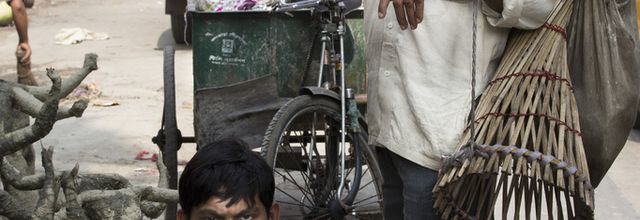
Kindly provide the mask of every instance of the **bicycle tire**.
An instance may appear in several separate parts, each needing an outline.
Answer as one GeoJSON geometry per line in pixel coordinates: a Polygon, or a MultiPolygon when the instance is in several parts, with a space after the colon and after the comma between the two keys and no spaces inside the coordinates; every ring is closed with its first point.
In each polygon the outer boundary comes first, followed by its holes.
{"type": "MultiPolygon", "coordinates": [[[[173,47],[169,46],[164,48],[163,75],[164,96],[163,117],[163,125],[165,140],[163,148],[163,155],[165,166],[167,167],[169,176],[169,189],[177,189],[177,152],[179,148],[179,141],[180,137],[178,127],[177,129],[176,108],[175,79],[174,66],[174,61],[175,51],[173,47]]],[[[177,203],[168,203],[165,213],[166,219],[174,219],[170,216],[176,216],[177,208],[177,203]]]]}
{"type": "MultiPolygon", "coordinates": [[[[295,98],[284,104],[274,116],[267,129],[261,148],[261,155],[274,170],[274,176],[276,180],[276,193],[274,201],[279,203],[281,208],[281,219],[326,219],[322,216],[327,215],[330,200],[335,197],[335,187],[339,181],[339,169],[326,166],[340,161],[335,147],[339,139],[339,135],[331,135],[337,128],[339,134],[340,106],[336,101],[326,97],[303,95],[295,98]],[[318,123],[324,124],[325,129],[317,134],[324,133],[324,162],[321,153],[323,147],[318,144],[314,147],[306,144],[299,148],[299,152],[292,147],[292,137],[297,137],[300,142],[304,142],[306,133],[300,131],[300,126],[309,128],[313,127],[309,122],[308,117],[312,117],[314,112],[318,123]],[[303,135],[287,135],[293,130],[303,135]],[[304,181],[304,187],[297,183],[296,179],[304,181]],[[313,150],[316,154],[315,158],[308,155],[313,150]],[[292,194],[301,195],[299,202],[292,194]],[[289,171],[300,172],[292,175],[289,171]],[[306,162],[303,158],[310,158],[306,162]]],[[[382,176],[375,156],[371,147],[367,146],[367,132],[361,132],[357,138],[361,138],[358,143],[365,143],[360,148],[363,170],[362,174],[363,178],[353,207],[348,212],[347,218],[382,219],[382,176]]],[[[344,198],[349,190],[345,190],[342,194],[344,198]]],[[[349,134],[349,141],[356,134],[349,134]]],[[[323,141],[321,137],[316,140],[323,141]]],[[[348,173],[347,178],[352,174],[348,173]]]]}
{"type": "Polygon", "coordinates": [[[191,44],[192,40],[192,35],[191,30],[192,30],[190,18],[185,21],[183,14],[171,14],[171,29],[172,35],[176,44],[191,44]]]}

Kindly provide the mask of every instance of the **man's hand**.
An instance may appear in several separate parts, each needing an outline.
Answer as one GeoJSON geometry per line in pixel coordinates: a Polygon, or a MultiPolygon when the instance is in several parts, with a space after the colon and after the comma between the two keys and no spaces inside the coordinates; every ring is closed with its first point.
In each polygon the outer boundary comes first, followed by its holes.
{"type": "Polygon", "coordinates": [[[24,56],[21,58],[20,63],[24,65],[26,65],[30,63],[30,57],[32,53],[32,51],[29,44],[25,42],[26,43],[19,43],[17,47],[17,50],[23,50],[24,52],[24,56]]]}
{"type": "Polygon", "coordinates": [[[13,15],[13,19],[18,33],[19,41],[17,50],[22,49],[25,53],[24,57],[23,57],[20,62],[25,65],[30,64],[30,57],[32,52],[29,44],[28,31],[28,22],[27,15],[25,7],[23,0],[11,0],[11,6],[13,15]]]}
{"type": "Polygon", "coordinates": [[[416,29],[418,24],[423,20],[424,6],[424,0],[380,0],[378,14],[381,19],[386,16],[387,9],[390,1],[393,1],[393,5],[395,10],[396,17],[400,26],[403,31],[410,25],[412,29],[416,29]]]}

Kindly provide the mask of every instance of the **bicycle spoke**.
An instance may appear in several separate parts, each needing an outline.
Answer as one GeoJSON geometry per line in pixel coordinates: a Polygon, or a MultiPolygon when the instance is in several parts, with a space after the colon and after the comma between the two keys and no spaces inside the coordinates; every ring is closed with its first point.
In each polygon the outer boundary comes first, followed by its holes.
{"type": "MultiPolygon", "coordinates": [[[[303,188],[294,180],[293,181],[293,177],[287,172],[291,178],[291,182],[297,186],[302,192],[304,197],[308,199],[311,203],[315,205],[310,199],[309,193],[310,195],[311,193],[307,191],[303,188]]],[[[287,178],[278,171],[274,169],[274,173],[275,172],[281,176],[286,180],[287,178]]],[[[295,198],[294,199],[295,201],[295,198]]]]}
{"type": "Polygon", "coordinates": [[[282,204],[292,205],[297,206],[301,206],[311,209],[318,208],[310,205],[307,205],[302,203],[298,204],[290,202],[288,202],[280,200],[276,200],[277,203],[282,204]]]}
{"type": "Polygon", "coordinates": [[[312,97],[309,104],[309,97],[294,98],[304,103],[297,102],[288,106],[296,106],[291,108],[283,108],[285,113],[280,115],[282,120],[278,125],[280,130],[276,130],[275,137],[280,139],[273,145],[269,145],[270,149],[275,149],[275,162],[274,175],[279,178],[277,192],[276,201],[285,207],[281,216],[285,219],[332,219],[328,206],[332,201],[341,200],[351,193],[359,191],[353,204],[357,209],[351,209],[346,219],[375,219],[381,216],[381,195],[378,194],[375,167],[371,167],[367,159],[370,153],[367,149],[362,149],[361,142],[366,140],[366,136],[358,136],[348,130],[344,131],[340,129],[340,108],[327,99],[312,97]],[[341,151],[340,134],[347,132],[345,152],[341,151]],[[338,189],[342,177],[346,181],[343,189],[338,189]],[[342,152],[346,157],[345,166],[341,165],[342,152]],[[354,147],[361,148],[358,155],[355,154],[354,147]],[[336,194],[340,190],[344,191],[340,197],[336,194]],[[360,163],[356,163],[355,157],[360,157],[360,163]],[[355,179],[360,179],[359,183],[355,183],[355,179]]]}
{"type": "Polygon", "coordinates": [[[366,198],[358,201],[359,202],[354,202],[351,206],[355,207],[356,206],[362,207],[373,204],[379,203],[381,202],[380,199],[376,199],[377,196],[378,198],[378,195],[374,195],[366,198]],[[361,204],[366,201],[371,200],[371,199],[375,199],[374,200],[367,203],[361,204]]]}
{"type": "MultiPolygon", "coordinates": [[[[302,172],[301,170],[301,173],[303,177],[304,178],[306,183],[311,182],[309,181],[310,179],[309,175],[306,174],[306,172],[302,172]]],[[[302,148],[305,149],[306,152],[305,146],[303,144],[302,148]]],[[[302,167],[298,167],[301,169],[302,171],[302,167]]],[[[304,154],[303,157],[305,156],[304,154]]],[[[299,136],[298,134],[297,136],[299,136]]],[[[308,188],[308,185],[307,186],[308,188]]]]}
{"type": "MultiPolygon", "coordinates": [[[[290,179],[285,176],[277,170],[275,168],[274,171],[275,172],[282,177],[289,180],[294,184],[300,189],[307,193],[311,194],[311,192],[303,190],[307,188],[304,188],[298,184],[298,183],[288,170],[289,169],[283,168],[286,173],[287,173],[290,178],[290,179]]],[[[304,184],[308,186],[306,182],[304,184]]]]}
{"type": "Polygon", "coordinates": [[[345,177],[350,175],[353,170],[356,170],[354,169],[348,169],[345,175],[345,177]]]}
{"type": "MultiPolygon", "coordinates": [[[[377,195],[373,195],[367,198],[354,203],[352,206],[354,206],[358,204],[371,199],[377,197],[377,195]]],[[[367,203],[364,205],[359,205],[362,206],[368,205],[376,203],[381,202],[380,200],[375,200],[375,201],[368,203],[367,203]]]]}
{"type": "Polygon", "coordinates": [[[364,189],[364,188],[373,183],[374,183],[374,180],[373,179],[367,183],[358,190],[360,190],[364,189]]]}
{"type": "MultiPolygon", "coordinates": [[[[310,189],[312,188],[308,185],[309,183],[309,178],[304,171],[300,171],[300,173],[302,177],[306,187],[306,188],[303,189],[310,189]]],[[[283,150],[287,151],[286,150],[284,147],[288,147],[289,148],[289,152],[295,152],[291,146],[290,145],[290,141],[288,145],[283,145],[283,150]]],[[[303,188],[296,182],[292,176],[291,178],[295,185],[302,190],[303,188]]],[[[298,166],[299,170],[302,170],[302,168],[298,162],[298,166]]],[[[289,173],[288,169],[284,168],[283,169],[288,173],[289,173]]],[[[312,194],[311,192],[307,190],[306,192],[310,194],[312,194]]],[[[287,133],[290,134],[290,132],[287,133]]],[[[289,176],[291,176],[290,174],[289,176]]],[[[290,135],[289,136],[290,138],[290,135]]]]}
{"type": "MultiPolygon", "coordinates": [[[[275,189],[281,192],[290,198],[294,200],[292,201],[297,201],[299,200],[288,193],[281,189],[277,187],[275,189]]],[[[316,205],[312,203],[313,207],[314,206],[316,205]]],[[[309,198],[307,197],[305,196],[305,198],[309,198]]],[[[311,200],[310,202],[312,202],[311,200]]]]}
{"type": "MultiPolygon", "coordinates": [[[[370,167],[367,165],[366,169],[363,171],[361,177],[364,177],[365,176],[367,172],[369,172],[370,167]]],[[[364,167],[364,163],[362,166],[364,167]]]]}
{"type": "MultiPolygon", "coordinates": [[[[280,146],[282,150],[291,152],[295,152],[293,146],[291,146],[291,143],[300,143],[306,152],[306,147],[310,147],[309,151],[314,151],[317,155],[313,158],[317,158],[317,162],[321,163],[320,155],[317,148],[318,147],[307,145],[312,142],[309,142],[304,139],[307,138],[304,133],[304,129],[296,128],[292,128],[292,130],[289,130],[284,138],[287,138],[287,145],[284,144],[280,146]]],[[[323,204],[323,201],[314,201],[313,197],[308,195],[316,195],[311,192],[316,191],[310,186],[311,180],[310,174],[304,171],[300,172],[300,177],[303,179],[305,188],[303,188],[299,182],[291,174],[288,169],[284,168],[287,173],[288,178],[282,173],[278,172],[278,174],[287,180],[290,180],[295,186],[299,188],[304,195],[305,199],[304,200],[308,201],[315,206],[318,204],[323,204]]],[[[308,164],[311,166],[306,170],[310,170],[312,174],[318,164],[308,164]]],[[[321,173],[316,173],[320,179],[324,178],[321,173]]],[[[298,169],[303,170],[300,163],[298,163],[298,169]]],[[[289,193],[288,196],[295,200],[289,193]]],[[[304,157],[309,155],[303,155],[304,157]]]]}
{"type": "MultiPolygon", "coordinates": [[[[300,163],[297,163],[298,165],[299,170],[301,170],[300,172],[306,187],[308,188],[306,189],[311,189],[308,184],[310,181],[310,179],[308,175],[306,175],[306,172],[302,171],[302,166],[301,168],[300,163]]],[[[293,148],[289,145],[288,146],[290,150],[290,152],[294,152],[293,148]]]]}

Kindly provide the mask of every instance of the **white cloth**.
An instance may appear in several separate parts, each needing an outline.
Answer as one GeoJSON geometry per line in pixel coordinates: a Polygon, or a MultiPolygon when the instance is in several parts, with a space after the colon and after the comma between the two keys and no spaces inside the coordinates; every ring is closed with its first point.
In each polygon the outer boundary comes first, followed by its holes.
{"type": "Polygon", "coordinates": [[[86,40],[107,40],[110,38],[108,34],[104,33],[99,33],[95,32],[82,28],[63,28],[58,31],[54,38],[56,44],[66,45],[77,44],[82,42],[86,40]]]}
{"type": "MultiPolygon", "coordinates": [[[[378,0],[365,1],[365,26],[367,45],[366,50],[368,78],[368,107],[367,118],[369,126],[369,144],[386,147],[391,151],[415,163],[434,170],[439,169],[441,155],[453,153],[457,149],[470,109],[472,34],[472,2],[467,0],[425,0],[424,19],[417,29],[401,31],[392,6],[389,7],[385,19],[379,20],[377,12],[378,0]]],[[[504,12],[498,13],[481,4],[478,18],[477,61],[477,94],[483,91],[490,80],[500,61],[511,27],[533,29],[543,25],[555,4],[555,0],[504,0],[504,12]]]]}

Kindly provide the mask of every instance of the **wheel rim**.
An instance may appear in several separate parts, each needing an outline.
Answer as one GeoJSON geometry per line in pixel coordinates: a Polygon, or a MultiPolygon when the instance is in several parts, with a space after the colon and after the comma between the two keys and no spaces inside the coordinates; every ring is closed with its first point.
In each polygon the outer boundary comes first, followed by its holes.
{"type": "MultiPolygon", "coordinates": [[[[287,123],[278,139],[277,148],[273,161],[276,184],[275,202],[280,203],[282,219],[328,219],[331,211],[327,208],[330,201],[335,199],[340,179],[338,150],[340,133],[338,124],[339,113],[330,108],[322,106],[310,106],[296,113],[287,123]]],[[[382,213],[378,193],[372,172],[366,164],[366,158],[363,156],[362,178],[358,193],[351,208],[347,210],[347,219],[372,219],[382,213]]],[[[351,183],[355,176],[352,151],[347,151],[347,166],[345,187],[341,200],[345,197],[350,189],[351,183]]],[[[352,136],[348,134],[346,149],[352,149],[352,136]]]]}

